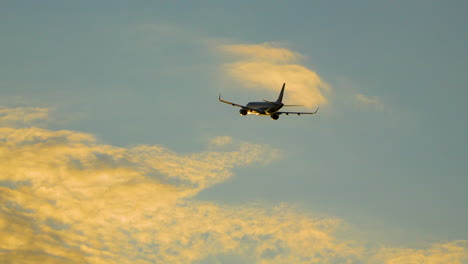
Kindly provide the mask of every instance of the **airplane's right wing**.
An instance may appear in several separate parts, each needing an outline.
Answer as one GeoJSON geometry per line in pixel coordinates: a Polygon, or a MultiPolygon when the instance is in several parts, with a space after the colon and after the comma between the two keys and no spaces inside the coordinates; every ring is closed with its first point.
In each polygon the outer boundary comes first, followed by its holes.
{"type": "Polygon", "coordinates": [[[317,108],[316,111],[312,112],[275,112],[280,115],[281,114],[287,114],[285,115],[294,114],[300,115],[303,114],[315,114],[317,113],[319,108],[317,108]]]}
{"type": "Polygon", "coordinates": [[[221,99],[221,93],[219,96],[219,101],[224,102],[222,103],[230,104],[230,105],[242,108],[248,108],[245,106],[237,104],[227,101],[221,99]]]}

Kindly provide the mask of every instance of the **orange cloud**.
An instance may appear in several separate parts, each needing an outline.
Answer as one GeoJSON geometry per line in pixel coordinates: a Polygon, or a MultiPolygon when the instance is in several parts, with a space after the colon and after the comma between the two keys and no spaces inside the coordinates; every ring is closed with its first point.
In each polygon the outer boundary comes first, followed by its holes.
{"type": "Polygon", "coordinates": [[[357,243],[337,236],[335,231],[343,226],[341,220],[330,218],[316,218],[289,205],[266,206],[254,204],[232,206],[197,200],[195,195],[202,190],[231,177],[233,168],[261,163],[268,163],[278,158],[279,151],[268,146],[237,141],[228,137],[214,138],[211,147],[230,149],[224,151],[212,149],[190,154],[179,154],[161,146],[143,145],[131,148],[123,148],[99,143],[92,135],[66,130],[56,131],[31,127],[25,128],[0,128],[0,230],[0,263],[184,263],[207,262],[232,258],[243,263],[413,263],[421,254],[428,263],[462,263],[466,258],[466,249],[458,242],[450,242],[425,250],[401,249],[384,249],[374,252],[357,243]],[[400,259],[408,262],[394,262],[400,259]]]}
{"type": "Polygon", "coordinates": [[[329,85],[322,80],[318,74],[299,63],[303,56],[296,52],[267,43],[254,45],[224,45],[220,47],[221,51],[225,53],[234,55],[238,61],[224,65],[225,71],[235,79],[240,81],[245,85],[252,88],[266,89],[278,92],[283,83],[287,83],[286,88],[285,102],[291,104],[301,104],[310,108],[328,103],[324,93],[330,90],[329,85]]]}

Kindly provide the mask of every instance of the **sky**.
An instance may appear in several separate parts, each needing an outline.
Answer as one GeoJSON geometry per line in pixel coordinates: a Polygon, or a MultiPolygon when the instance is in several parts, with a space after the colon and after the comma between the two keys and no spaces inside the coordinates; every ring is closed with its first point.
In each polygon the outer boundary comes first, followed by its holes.
{"type": "Polygon", "coordinates": [[[5,1],[0,1],[0,247],[0,262],[5,263],[408,263],[468,263],[468,138],[468,62],[467,1],[448,1],[172,1],[5,1]],[[313,111],[319,106],[317,115],[281,117],[275,121],[266,116],[240,116],[237,108],[218,102],[218,95],[237,104],[276,99],[283,83],[287,83],[283,102],[302,105],[289,111],[313,111]]]}

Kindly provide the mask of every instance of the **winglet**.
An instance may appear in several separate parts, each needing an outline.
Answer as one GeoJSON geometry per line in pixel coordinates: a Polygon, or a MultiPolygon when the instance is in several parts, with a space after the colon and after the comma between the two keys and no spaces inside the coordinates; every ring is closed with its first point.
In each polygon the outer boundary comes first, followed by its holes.
{"type": "Polygon", "coordinates": [[[318,106],[316,110],[314,113],[315,114],[318,112],[319,108],[318,106]]]}

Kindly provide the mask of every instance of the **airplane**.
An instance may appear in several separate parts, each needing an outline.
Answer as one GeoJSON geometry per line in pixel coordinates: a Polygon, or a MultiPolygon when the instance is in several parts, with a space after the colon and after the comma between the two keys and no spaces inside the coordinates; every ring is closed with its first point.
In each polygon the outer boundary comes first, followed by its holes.
{"type": "Polygon", "coordinates": [[[273,120],[277,120],[282,113],[287,115],[292,114],[296,114],[300,116],[302,114],[316,114],[319,108],[316,109],[315,112],[287,112],[279,111],[282,107],[297,106],[302,106],[300,105],[286,105],[281,102],[283,97],[285,86],[285,82],[282,87],[281,91],[276,101],[274,102],[263,99],[263,102],[250,102],[245,106],[227,101],[221,99],[221,94],[219,94],[219,101],[233,106],[240,107],[240,115],[244,116],[248,114],[263,115],[269,115],[273,120]]]}

